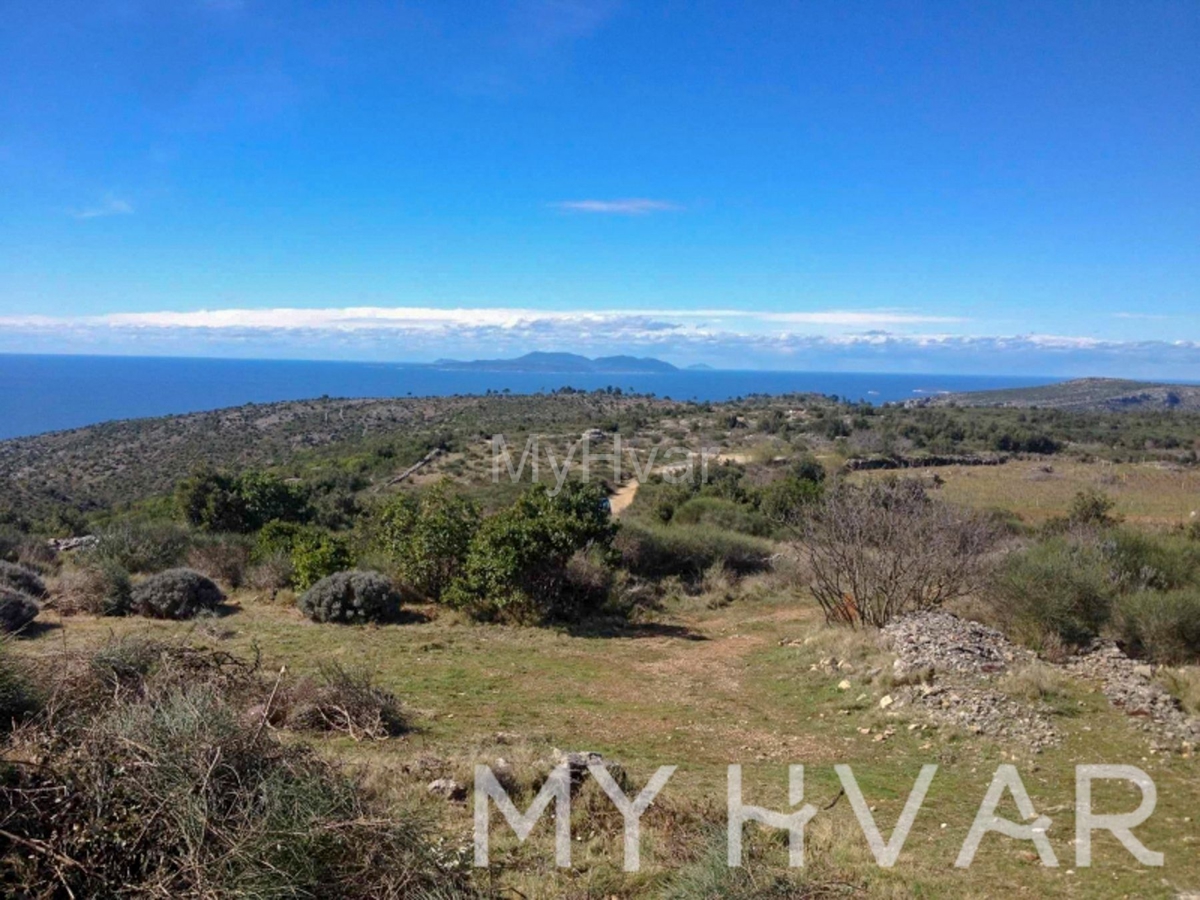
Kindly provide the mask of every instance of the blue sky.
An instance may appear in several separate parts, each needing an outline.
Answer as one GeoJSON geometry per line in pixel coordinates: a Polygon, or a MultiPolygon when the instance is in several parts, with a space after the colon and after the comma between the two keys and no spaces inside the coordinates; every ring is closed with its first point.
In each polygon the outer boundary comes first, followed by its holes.
{"type": "Polygon", "coordinates": [[[0,4],[0,351],[393,359],[504,355],[536,349],[640,353],[740,367],[1200,377],[1200,7],[1194,0],[1074,2],[618,2],[614,0],[512,0],[492,3],[239,0],[103,0],[0,4]]]}

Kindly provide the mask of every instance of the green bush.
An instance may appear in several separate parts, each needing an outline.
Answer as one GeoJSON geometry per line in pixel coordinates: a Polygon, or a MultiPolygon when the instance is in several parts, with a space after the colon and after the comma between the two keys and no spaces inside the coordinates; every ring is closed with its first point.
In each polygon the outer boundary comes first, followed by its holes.
{"type": "Polygon", "coordinates": [[[1117,603],[1114,624],[1118,639],[1131,654],[1143,656],[1156,662],[1171,665],[1195,664],[1200,661],[1200,590],[1191,589],[1166,592],[1142,591],[1122,597],[1117,603]]]}
{"type": "Polygon", "coordinates": [[[759,510],[768,521],[787,527],[794,527],[802,522],[815,508],[821,501],[823,494],[823,484],[817,480],[792,476],[787,476],[770,483],[761,488],[758,493],[759,510]]]}
{"type": "Polygon", "coordinates": [[[36,601],[28,595],[0,584],[0,632],[15,633],[20,631],[30,624],[39,613],[40,609],[36,601]]]}
{"type": "Polygon", "coordinates": [[[312,517],[312,511],[306,492],[273,474],[249,470],[239,474],[206,470],[197,473],[180,484],[176,492],[176,504],[183,519],[191,525],[206,531],[248,533],[258,530],[273,520],[303,522],[312,517]]]}
{"type": "Polygon", "coordinates": [[[613,543],[614,549],[619,552],[621,566],[633,574],[650,580],[676,576],[690,582],[699,581],[713,565],[721,565],[740,576],[768,568],[773,547],[765,541],[710,526],[652,525],[628,521],[623,524],[613,543]]]}
{"type": "Polygon", "coordinates": [[[99,564],[114,565],[132,573],[152,573],[178,565],[186,552],[191,539],[187,531],[170,522],[130,520],[116,523],[98,531],[96,544],[80,555],[99,564]]]}
{"type": "Polygon", "coordinates": [[[584,612],[578,605],[578,597],[564,590],[568,563],[574,554],[596,548],[602,553],[607,552],[617,528],[610,515],[599,487],[593,484],[568,483],[554,496],[541,484],[526,491],[515,504],[484,520],[474,537],[461,576],[451,587],[446,599],[481,619],[506,618],[521,621],[538,621],[576,617],[584,612]]]}
{"type": "Polygon", "coordinates": [[[47,593],[44,583],[36,573],[20,565],[0,560],[0,586],[5,586],[35,598],[44,598],[47,593]]]}
{"type": "Polygon", "coordinates": [[[386,621],[395,618],[399,609],[400,599],[391,582],[384,576],[374,572],[360,571],[343,571],[323,578],[310,587],[297,601],[298,608],[316,622],[358,623],[386,621]]]}
{"type": "Polygon", "coordinates": [[[1176,536],[1148,534],[1123,528],[1114,530],[1105,536],[1102,546],[1112,571],[1111,577],[1122,591],[1147,590],[1172,590],[1200,583],[1200,547],[1176,536]]]}
{"type": "Polygon", "coordinates": [[[253,555],[255,562],[261,564],[282,553],[286,555],[290,564],[291,586],[304,591],[326,576],[349,569],[353,564],[353,555],[346,539],[314,526],[278,521],[267,524],[258,534],[253,555]]]}
{"type": "Polygon", "coordinates": [[[132,588],[131,597],[132,610],[138,614],[154,618],[173,619],[190,619],[202,612],[213,611],[226,598],[211,578],[189,569],[178,568],[164,571],[151,576],[132,588]]]}
{"type": "Polygon", "coordinates": [[[375,544],[393,567],[398,578],[404,585],[429,599],[437,601],[462,569],[471,542],[479,523],[479,512],[470,500],[452,494],[444,484],[439,484],[416,497],[401,494],[380,510],[375,521],[375,544]]]}
{"type": "Polygon", "coordinates": [[[1056,641],[1079,645],[1099,634],[1110,618],[1117,591],[1102,550],[1093,544],[1072,542],[1063,537],[1055,537],[1010,555],[1003,563],[988,592],[991,608],[1001,626],[1015,638],[1034,647],[1045,647],[1056,641]]]}
{"type": "Polygon", "coordinates": [[[772,523],[764,516],[750,506],[719,497],[701,495],[691,498],[676,509],[671,521],[675,525],[705,525],[719,529],[762,537],[768,537],[773,530],[772,523]]]}
{"type": "Polygon", "coordinates": [[[1114,524],[1117,520],[1112,514],[1116,504],[1114,500],[1102,491],[1094,488],[1088,488],[1077,493],[1073,499],[1068,512],[1068,521],[1072,524],[1104,527],[1114,524]]]}

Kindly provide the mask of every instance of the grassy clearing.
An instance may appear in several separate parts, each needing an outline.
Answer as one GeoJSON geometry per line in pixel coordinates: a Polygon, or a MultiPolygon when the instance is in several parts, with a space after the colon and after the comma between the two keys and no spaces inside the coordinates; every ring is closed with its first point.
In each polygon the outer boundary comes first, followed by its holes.
{"type": "MultiPolygon", "coordinates": [[[[534,897],[640,897],[794,896],[993,897],[998,880],[1010,896],[1169,896],[1200,888],[1196,810],[1200,808],[1200,767],[1194,759],[1152,756],[1146,737],[1088,686],[1025,674],[1008,686],[1017,694],[1036,694],[1074,712],[1059,719],[1065,745],[1039,756],[945,728],[928,727],[915,713],[881,711],[878,701],[889,689],[890,659],[868,633],[827,629],[809,602],[768,595],[716,607],[682,599],[664,611],[669,619],[601,635],[471,624],[430,607],[417,624],[342,627],[309,623],[294,610],[259,602],[243,591],[234,614],[197,623],[46,616],[40,635],[15,643],[14,652],[34,656],[94,646],[118,633],[213,644],[237,653],[261,652],[268,671],[286,664],[294,675],[314,674],[331,662],[370,669],[379,685],[403,699],[414,730],[396,739],[356,742],[344,734],[317,738],[318,746],[364,770],[372,783],[404,800],[435,802],[448,849],[470,841],[470,806],[426,798],[425,783],[439,776],[468,781],[474,762],[508,762],[520,793],[531,791],[551,748],[596,750],[619,763],[637,788],[662,764],[680,766],[644,822],[642,873],[621,872],[620,818],[591,787],[575,802],[574,868],[554,869],[549,822],[540,823],[530,844],[517,846],[510,833],[497,831],[492,848],[496,869],[481,881],[534,897]],[[743,763],[746,801],[778,809],[786,807],[786,764],[806,764],[806,800],[822,807],[838,794],[834,763],[850,763],[887,836],[922,763],[938,763],[940,769],[896,869],[877,869],[844,799],[809,825],[809,870],[789,874],[784,843],[767,831],[749,840],[755,866],[743,874],[721,871],[726,765],[743,763]],[[1163,870],[1146,871],[1113,840],[1099,836],[1092,870],[1073,868],[1073,766],[1078,762],[1124,762],[1142,766],[1159,786],[1158,811],[1137,833],[1148,846],[1167,854],[1163,870]],[[1014,759],[1039,812],[1053,817],[1050,837],[1062,866],[1043,870],[1027,846],[991,835],[966,873],[952,865],[997,764],[1014,759]],[[821,664],[834,656],[851,667],[832,674],[821,664]]],[[[1132,809],[1133,797],[1117,788],[1097,792],[1099,810],[1132,809]]],[[[1017,817],[1010,800],[1001,809],[1017,817]]]]}
{"type": "MultiPolygon", "coordinates": [[[[1200,510],[1200,470],[1157,463],[1131,463],[1085,462],[1054,458],[1045,460],[1013,460],[1002,466],[948,466],[922,472],[923,477],[932,478],[934,473],[945,481],[938,494],[947,501],[984,509],[1003,509],[1012,511],[1031,524],[1066,515],[1076,494],[1089,487],[1102,490],[1116,501],[1115,512],[1131,522],[1158,525],[1187,524],[1193,511],[1200,510]]],[[[887,477],[888,472],[856,472],[854,479],[887,477]]]]}

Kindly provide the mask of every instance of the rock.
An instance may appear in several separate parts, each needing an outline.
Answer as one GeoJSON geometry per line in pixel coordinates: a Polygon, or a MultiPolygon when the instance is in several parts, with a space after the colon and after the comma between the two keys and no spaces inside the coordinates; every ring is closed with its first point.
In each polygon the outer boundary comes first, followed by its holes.
{"type": "Polygon", "coordinates": [[[895,703],[895,699],[891,695],[887,695],[879,700],[879,707],[882,709],[886,709],[890,707],[895,703]]]}
{"type": "Polygon", "coordinates": [[[1146,679],[1149,680],[1153,677],[1154,671],[1152,666],[1144,664],[1139,665],[1135,665],[1132,670],[1134,674],[1146,679]]]}
{"type": "Polygon", "coordinates": [[[837,688],[843,691],[849,690],[852,686],[849,680],[844,679],[838,683],[837,688]]]}
{"type": "Polygon", "coordinates": [[[467,791],[465,786],[451,778],[439,778],[429,783],[427,789],[429,793],[453,801],[459,802],[466,799],[467,791]]]}

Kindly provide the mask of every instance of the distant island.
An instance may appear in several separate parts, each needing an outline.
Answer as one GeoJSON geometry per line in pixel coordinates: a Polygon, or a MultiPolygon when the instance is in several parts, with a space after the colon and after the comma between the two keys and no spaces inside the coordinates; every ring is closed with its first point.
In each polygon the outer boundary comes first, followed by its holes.
{"type": "Polygon", "coordinates": [[[430,365],[442,369],[496,372],[525,372],[571,374],[660,374],[680,371],[676,366],[658,359],[625,355],[610,356],[591,359],[577,354],[553,352],[531,352],[513,359],[487,359],[468,361],[441,358],[430,365]]]}
{"type": "Polygon", "coordinates": [[[1161,410],[1200,411],[1200,385],[1159,383],[1122,379],[1093,377],[1076,379],[1043,386],[947,394],[917,401],[909,401],[909,405],[944,406],[949,405],[1057,409],[1081,412],[1088,411],[1161,410]]]}

